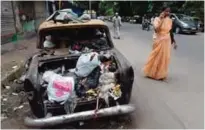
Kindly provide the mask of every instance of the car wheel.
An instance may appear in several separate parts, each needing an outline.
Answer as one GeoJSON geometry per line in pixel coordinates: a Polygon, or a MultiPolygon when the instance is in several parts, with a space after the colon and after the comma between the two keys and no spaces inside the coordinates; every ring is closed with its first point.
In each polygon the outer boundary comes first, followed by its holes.
{"type": "Polygon", "coordinates": [[[176,27],[175,32],[177,34],[179,34],[181,31],[182,30],[178,27],[176,27]]]}
{"type": "Polygon", "coordinates": [[[47,112],[46,109],[46,108],[43,102],[38,94],[37,90],[34,88],[30,81],[26,80],[24,86],[25,91],[27,96],[28,101],[32,112],[36,117],[41,118],[45,117],[47,112]]]}

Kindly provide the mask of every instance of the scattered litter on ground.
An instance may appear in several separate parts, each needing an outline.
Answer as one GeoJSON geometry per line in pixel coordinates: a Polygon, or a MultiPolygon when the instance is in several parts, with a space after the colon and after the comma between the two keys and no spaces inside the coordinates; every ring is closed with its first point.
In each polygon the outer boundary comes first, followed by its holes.
{"type": "Polygon", "coordinates": [[[12,95],[14,96],[18,96],[18,94],[13,92],[12,95]]]}
{"type": "Polygon", "coordinates": [[[5,86],[6,89],[10,89],[12,87],[8,86],[5,86]]]}
{"type": "Polygon", "coordinates": [[[19,109],[21,109],[25,106],[21,105],[18,107],[14,107],[13,111],[15,111],[19,109]]]}
{"type": "Polygon", "coordinates": [[[8,118],[5,114],[1,114],[1,121],[2,121],[8,118]]]}
{"type": "Polygon", "coordinates": [[[7,98],[3,98],[3,100],[5,103],[8,99],[7,98]]]}
{"type": "Polygon", "coordinates": [[[14,66],[11,68],[15,69],[19,66],[14,66]]]}

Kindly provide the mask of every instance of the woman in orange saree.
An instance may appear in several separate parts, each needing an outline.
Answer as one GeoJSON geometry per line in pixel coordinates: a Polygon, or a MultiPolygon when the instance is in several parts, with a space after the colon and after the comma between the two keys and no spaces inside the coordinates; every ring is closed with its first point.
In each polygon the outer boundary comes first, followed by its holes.
{"type": "Polygon", "coordinates": [[[153,48],[148,60],[143,69],[145,76],[153,79],[160,80],[166,79],[168,74],[168,66],[170,61],[171,45],[171,44],[175,44],[174,45],[175,50],[177,46],[176,45],[173,35],[172,31],[171,33],[172,27],[172,20],[169,18],[170,8],[166,7],[164,7],[159,17],[156,17],[153,24],[155,32],[153,38],[154,39],[153,48]]]}

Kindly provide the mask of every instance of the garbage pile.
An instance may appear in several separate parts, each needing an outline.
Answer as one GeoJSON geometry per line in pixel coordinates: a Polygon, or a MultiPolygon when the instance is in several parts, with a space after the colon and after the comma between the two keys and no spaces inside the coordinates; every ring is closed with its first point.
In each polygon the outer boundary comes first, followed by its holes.
{"type": "MultiPolygon", "coordinates": [[[[57,102],[64,106],[66,113],[72,113],[77,105],[78,101],[87,100],[85,101],[94,100],[98,102],[100,98],[105,100],[107,106],[109,106],[109,102],[108,98],[111,97],[115,100],[121,97],[122,91],[121,93],[120,84],[117,84],[116,74],[117,72],[117,65],[113,56],[110,52],[99,52],[101,53],[93,52],[88,52],[90,53],[85,53],[80,56],[77,61],[76,67],[74,68],[64,69],[67,68],[63,65],[55,70],[47,70],[43,73],[41,85],[46,88],[47,98],[48,96],[48,101],[53,103],[57,102]]],[[[96,109],[98,108],[98,103],[97,104],[96,109]]]]}
{"type": "MultiPolygon", "coordinates": [[[[56,44],[56,40],[54,39],[58,39],[58,37],[53,35],[49,35],[45,36],[45,39],[43,45],[44,49],[47,50],[52,49],[50,50],[57,48],[68,48],[69,55],[70,54],[77,54],[93,52],[95,50],[100,50],[105,49],[109,47],[108,42],[104,33],[104,32],[97,29],[93,29],[90,35],[85,37],[87,38],[84,39],[89,39],[87,40],[63,40],[59,41],[59,44],[56,44]],[[90,37],[88,38],[86,37],[90,37]]],[[[79,33],[76,37],[81,36],[79,37],[83,37],[79,31],[79,33]]]]}

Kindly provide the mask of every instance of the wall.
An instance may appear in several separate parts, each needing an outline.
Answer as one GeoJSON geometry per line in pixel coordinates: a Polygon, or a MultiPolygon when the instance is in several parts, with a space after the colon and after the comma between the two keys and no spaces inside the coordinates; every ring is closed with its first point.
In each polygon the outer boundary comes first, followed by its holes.
{"type": "Polygon", "coordinates": [[[12,7],[11,1],[1,1],[1,44],[3,44],[11,41],[11,39],[16,32],[15,27],[14,17],[12,7]]]}
{"type": "Polygon", "coordinates": [[[34,5],[35,11],[35,28],[38,29],[39,25],[48,17],[48,13],[46,5],[46,1],[35,1],[34,5]]]}

